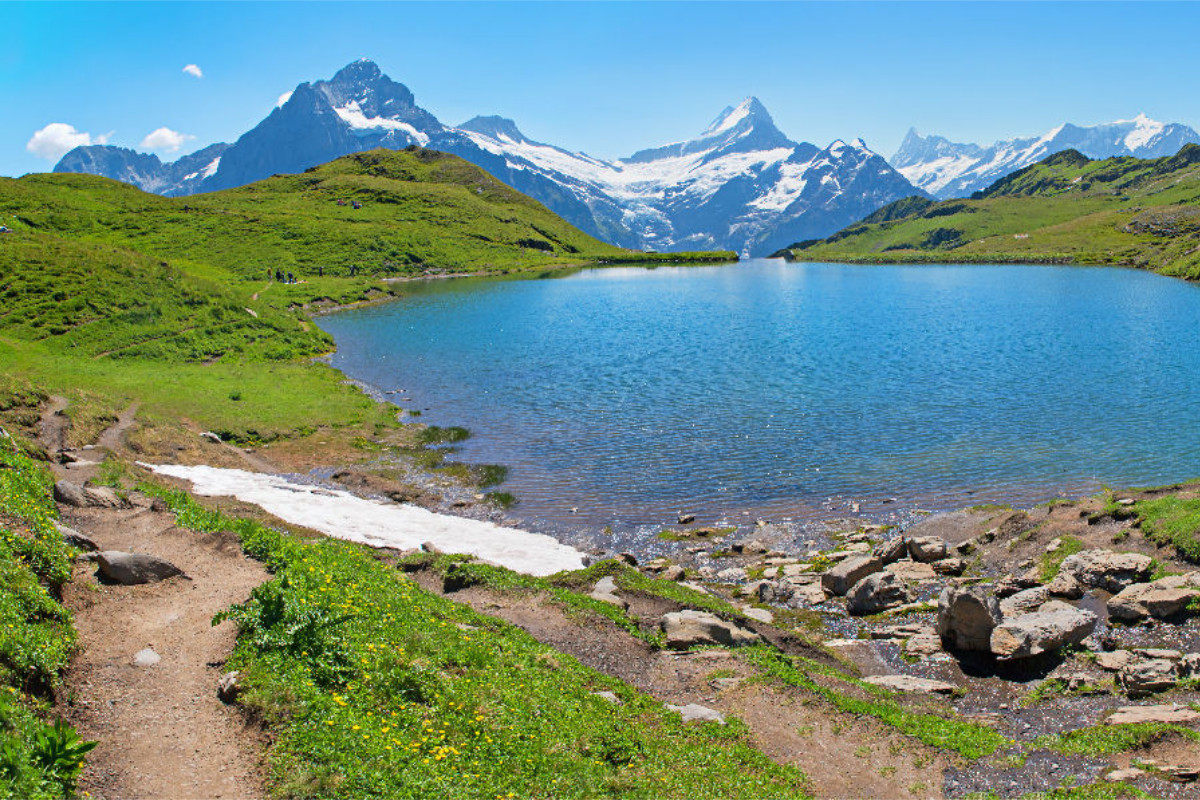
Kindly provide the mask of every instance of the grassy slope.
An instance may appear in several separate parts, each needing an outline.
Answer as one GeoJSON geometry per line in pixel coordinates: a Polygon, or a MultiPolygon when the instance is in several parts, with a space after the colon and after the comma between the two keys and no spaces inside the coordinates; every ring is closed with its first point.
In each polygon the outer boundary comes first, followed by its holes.
{"type": "Polygon", "coordinates": [[[791,257],[808,261],[915,262],[1040,262],[1132,265],[1187,278],[1200,278],[1200,146],[1189,145],[1172,157],[1144,161],[1129,157],[1090,161],[1074,151],[1061,152],[1005,178],[968,200],[950,200],[934,203],[905,199],[889,206],[825,240],[791,248],[791,257]]]}
{"type": "Polygon", "coordinates": [[[227,431],[251,441],[324,427],[389,425],[386,415],[357,392],[340,385],[340,375],[306,358],[330,350],[333,343],[304,317],[305,306],[347,303],[402,294],[404,285],[383,278],[464,272],[540,272],[597,261],[657,263],[663,257],[622,250],[596,241],[462,159],[428,150],[356,153],[299,175],[279,176],[238,189],[188,198],[163,198],[108,179],[83,175],[32,175],[16,180],[0,178],[0,218],[14,233],[0,235],[0,368],[52,391],[105,406],[108,414],[137,400],[145,415],[166,419],[189,418],[202,427],[227,431]],[[293,273],[299,282],[290,284],[267,279],[277,271],[293,273]]]}

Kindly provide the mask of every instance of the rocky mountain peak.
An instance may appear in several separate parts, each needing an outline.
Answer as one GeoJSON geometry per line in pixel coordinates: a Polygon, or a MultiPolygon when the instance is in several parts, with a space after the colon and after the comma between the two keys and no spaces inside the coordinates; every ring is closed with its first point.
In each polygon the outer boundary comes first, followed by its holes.
{"type": "Polygon", "coordinates": [[[456,127],[461,130],[483,134],[495,138],[506,138],[514,142],[524,142],[529,140],[518,128],[514,120],[495,115],[477,116],[456,127]]]}

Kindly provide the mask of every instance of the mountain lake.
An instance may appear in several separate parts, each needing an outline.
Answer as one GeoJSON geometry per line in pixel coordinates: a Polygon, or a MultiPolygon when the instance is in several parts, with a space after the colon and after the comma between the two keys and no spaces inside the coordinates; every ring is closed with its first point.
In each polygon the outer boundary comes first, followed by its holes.
{"type": "Polygon", "coordinates": [[[331,314],[318,320],[339,345],[331,364],[434,425],[470,428],[455,459],[508,466],[502,489],[519,498],[509,515],[531,529],[652,531],[675,524],[678,512],[695,513],[701,523],[745,524],[757,517],[802,521],[861,515],[887,522],[913,512],[996,502],[1026,504],[1118,486],[1161,484],[1200,476],[1200,286],[1132,269],[1047,266],[967,265],[860,266],[758,259],[725,266],[587,269],[547,279],[459,279],[409,283],[400,301],[331,314]]]}

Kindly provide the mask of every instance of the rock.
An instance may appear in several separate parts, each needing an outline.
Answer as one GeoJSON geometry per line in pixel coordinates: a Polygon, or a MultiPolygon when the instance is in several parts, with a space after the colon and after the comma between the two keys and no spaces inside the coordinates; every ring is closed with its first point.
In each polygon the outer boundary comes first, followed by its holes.
{"type": "Polygon", "coordinates": [[[116,551],[104,551],[95,553],[100,572],[107,578],[122,585],[133,585],[158,582],[174,576],[188,577],[181,570],[169,562],[151,555],[116,551]]]}
{"type": "Polygon", "coordinates": [[[623,563],[634,567],[638,566],[638,560],[632,553],[622,552],[617,555],[616,559],[623,563]]]}
{"type": "Polygon", "coordinates": [[[843,549],[852,553],[867,554],[872,551],[872,546],[867,542],[857,542],[855,543],[850,543],[845,545],[843,549]]]}
{"type": "Polygon", "coordinates": [[[655,573],[661,572],[671,565],[671,561],[669,559],[662,557],[653,559],[642,566],[641,569],[646,572],[655,573]]]}
{"type": "Polygon", "coordinates": [[[714,678],[709,684],[719,691],[729,691],[737,688],[745,682],[745,678],[735,677],[714,678]]]}
{"type": "Polygon", "coordinates": [[[1002,614],[1005,618],[1016,616],[1034,611],[1050,599],[1048,588],[1043,586],[1039,586],[1020,591],[1006,598],[999,603],[1002,614]]]}
{"type": "Polygon", "coordinates": [[[158,664],[161,660],[161,656],[155,652],[152,648],[146,647],[134,655],[133,660],[134,665],[140,667],[150,667],[158,664]]]}
{"type": "Polygon", "coordinates": [[[681,714],[684,722],[702,721],[705,722],[715,722],[722,725],[725,725],[725,718],[721,713],[713,709],[696,704],[688,704],[684,706],[679,706],[671,704],[666,704],[666,708],[681,714]]]}
{"type": "Polygon", "coordinates": [[[745,580],[747,576],[746,570],[739,567],[730,567],[717,572],[716,577],[717,580],[728,583],[733,583],[745,580]]]}
{"type": "Polygon", "coordinates": [[[211,431],[204,431],[199,434],[200,437],[208,440],[214,443],[221,444],[223,439],[216,433],[211,431]]]}
{"type": "Polygon", "coordinates": [[[759,555],[767,553],[771,550],[766,544],[759,540],[751,540],[747,541],[732,543],[730,548],[732,552],[740,554],[751,555],[759,555]]]}
{"type": "Polygon", "coordinates": [[[1172,617],[1185,612],[1189,603],[1195,598],[1200,596],[1200,590],[1185,588],[1173,588],[1153,583],[1135,583],[1128,586],[1108,600],[1107,607],[1110,616],[1121,620],[1134,621],[1150,617],[1161,619],[1172,617]]]}
{"type": "Polygon", "coordinates": [[[1130,767],[1131,768],[1117,769],[1109,772],[1104,775],[1104,780],[1110,782],[1125,782],[1138,779],[1146,774],[1143,771],[1136,768],[1130,767]]]}
{"type": "Polygon", "coordinates": [[[1146,661],[1134,662],[1121,669],[1117,675],[1117,683],[1129,697],[1135,698],[1172,688],[1176,685],[1178,678],[1178,669],[1174,662],[1164,659],[1153,659],[1146,661]]]}
{"type": "Polygon", "coordinates": [[[884,567],[885,572],[892,574],[903,581],[926,581],[936,579],[936,574],[933,567],[929,564],[906,560],[891,563],[884,567]]]}
{"type": "Polygon", "coordinates": [[[82,551],[91,552],[98,550],[98,547],[94,541],[87,536],[67,526],[52,520],[52,524],[63,540],[68,545],[82,551]]]}
{"type": "Polygon", "coordinates": [[[748,595],[756,598],[760,603],[785,603],[791,598],[794,592],[793,588],[788,583],[763,580],[750,585],[748,595]]]}
{"type": "Polygon", "coordinates": [[[155,497],[151,500],[150,509],[155,512],[162,513],[170,511],[169,504],[163,499],[159,497],[155,497]]]}
{"type": "Polygon", "coordinates": [[[772,624],[774,621],[774,615],[769,610],[753,607],[741,608],[743,614],[749,618],[767,624],[772,624]]]}
{"type": "Polygon", "coordinates": [[[240,678],[240,672],[235,670],[223,674],[220,678],[217,685],[217,693],[218,697],[223,703],[230,704],[234,703],[237,699],[241,691],[240,678]]]}
{"type": "Polygon", "coordinates": [[[918,657],[923,657],[935,654],[942,650],[942,642],[940,637],[935,633],[922,633],[913,636],[905,643],[904,650],[905,654],[918,657]]]}
{"type": "Polygon", "coordinates": [[[935,573],[946,576],[960,576],[966,569],[967,563],[964,559],[958,558],[945,558],[932,562],[931,566],[935,573]]]}
{"type": "Polygon", "coordinates": [[[955,545],[954,550],[959,556],[969,556],[976,552],[978,545],[974,539],[969,539],[955,545]]]}
{"type": "Polygon", "coordinates": [[[1193,572],[1184,574],[1167,576],[1153,582],[1154,585],[1170,588],[1187,588],[1200,589],[1200,572],[1193,572]]]}
{"type": "Polygon", "coordinates": [[[1072,575],[1060,571],[1045,587],[1051,596],[1062,597],[1073,600],[1078,599],[1084,594],[1084,589],[1072,575]]]}
{"type": "Polygon", "coordinates": [[[1122,669],[1137,659],[1131,651],[1122,649],[1109,652],[1104,652],[1096,654],[1096,664],[1101,668],[1105,670],[1115,672],[1122,669]]]}
{"type": "Polygon", "coordinates": [[[882,571],[883,563],[879,558],[872,556],[858,555],[845,560],[826,571],[822,577],[822,584],[825,590],[835,595],[845,595],[854,585],[867,576],[882,571]]]}
{"type": "Polygon", "coordinates": [[[905,584],[893,574],[885,572],[877,572],[862,579],[853,586],[847,596],[847,607],[850,614],[859,616],[878,613],[910,601],[911,597],[905,584]]]}
{"type": "Polygon", "coordinates": [[[1151,659],[1164,659],[1172,661],[1181,661],[1185,655],[1181,651],[1172,649],[1154,648],[1136,648],[1133,652],[1144,658],[1151,659]]]}
{"type": "Polygon", "coordinates": [[[947,682],[924,678],[905,675],[876,675],[863,678],[864,682],[891,689],[895,691],[925,693],[950,694],[954,693],[957,687],[947,682]]]}
{"type": "Polygon", "coordinates": [[[1188,653],[1181,658],[1180,667],[1180,671],[1183,676],[1194,678],[1200,678],[1200,653],[1188,653]]]}
{"type": "Polygon", "coordinates": [[[999,658],[1005,660],[1027,658],[1058,649],[1065,645],[1079,643],[1093,632],[1097,622],[1094,614],[1057,601],[1047,603],[1037,612],[1020,615],[1013,619],[1002,621],[991,633],[990,650],[999,658]]]}
{"type": "Polygon", "coordinates": [[[661,626],[666,635],[666,646],[670,649],[682,650],[701,645],[741,646],[757,643],[762,639],[758,634],[721,619],[712,613],[695,610],[685,610],[666,614],[662,617],[661,626]]]}
{"type": "Polygon", "coordinates": [[[1155,723],[1189,725],[1200,721],[1200,712],[1186,706],[1168,705],[1156,705],[1132,706],[1120,708],[1106,719],[1104,723],[1113,725],[1120,724],[1155,723]]]}
{"type": "Polygon", "coordinates": [[[617,588],[613,576],[605,576],[597,582],[589,596],[593,599],[620,607],[624,610],[628,609],[629,605],[627,601],[616,594],[617,588]]]}
{"type": "Polygon", "coordinates": [[[660,577],[666,580],[676,582],[684,579],[686,572],[682,566],[676,564],[672,564],[660,572],[660,577]]]}
{"type": "Polygon", "coordinates": [[[904,558],[908,551],[908,543],[906,538],[902,537],[897,537],[877,544],[873,551],[873,555],[879,558],[885,565],[890,564],[904,558]]]}
{"type": "Polygon", "coordinates": [[[1179,765],[1159,765],[1154,770],[1154,774],[1169,781],[1180,783],[1187,783],[1196,781],[1200,776],[1200,767],[1179,765]]]}
{"type": "Polygon", "coordinates": [[[1096,549],[1086,551],[1069,556],[1063,561],[1060,570],[1070,575],[1083,586],[1091,588],[1099,588],[1114,593],[1119,593],[1129,585],[1147,581],[1151,572],[1153,561],[1149,556],[1133,553],[1115,553],[1105,550],[1096,549]]]}
{"type": "Polygon", "coordinates": [[[968,651],[989,651],[992,631],[1003,620],[998,601],[983,587],[975,586],[963,588],[950,586],[943,589],[938,600],[937,632],[946,649],[968,651]]]}
{"type": "Polygon", "coordinates": [[[605,700],[614,705],[621,705],[622,703],[621,699],[612,691],[595,691],[590,694],[605,700]]]}
{"type": "Polygon", "coordinates": [[[108,487],[84,487],[84,494],[86,499],[87,505],[91,507],[108,508],[126,508],[130,506],[129,502],[118,496],[114,490],[108,487]]]}
{"type": "Polygon", "coordinates": [[[677,518],[679,524],[684,525],[693,523],[696,519],[695,514],[689,513],[680,513],[677,518]]]}
{"type": "Polygon", "coordinates": [[[914,561],[926,563],[940,560],[947,557],[947,546],[945,540],[936,536],[923,536],[908,539],[908,551],[914,561]]]}
{"type": "Polygon", "coordinates": [[[87,498],[81,485],[63,480],[55,483],[53,491],[53,495],[56,502],[69,506],[82,508],[88,505],[87,498]]]}

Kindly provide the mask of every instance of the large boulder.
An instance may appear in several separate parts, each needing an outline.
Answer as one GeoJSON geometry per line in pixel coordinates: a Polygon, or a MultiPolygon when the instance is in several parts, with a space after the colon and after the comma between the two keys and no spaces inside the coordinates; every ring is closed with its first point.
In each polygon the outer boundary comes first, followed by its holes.
{"type": "Polygon", "coordinates": [[[890,564],[899,560],[907,555],[908,549],[908,543],[906,538],[902,537],[898,537],[881,542],[874,547],[873,555],[877,556],[885,564],[890,564]]]}
{"type": "Polygon", "coordinates": [[[69,481],[61,480],[54,484],[53,494],[55,501],[63,505],[82,508],[88,505],[87,499],[84,489],[81,485],[69,481]]]}
{"type": "Polygon", "coordinates": [[[666,704],[666,708],[680,714],[685,723],[694,721],[707,722],[715,722],[724,726],[725,722],[724,716],[719,711],[697,704],[693,703],[681,706],[672,704],[666,704]]]}
{"type": "Polygon", "coordinates": [[[740,646],[754,644],[762,640],[757,633],[745,629],[724,620],[711,613],[695,610],[684,610],[663,615],[660,625],[666,636],[666,647],[679,650],[702,645],[740,646]]]}
{"type": "Polygon", "coordinates": [[[1103,589],[1113,593],[1119,593],[1131,584],[1148,581],[1153,567],[1153,560],[1150,556],[1134,553],[1116,553],[1106,550],[1096,549],[1081,552],[1070,556],[1063,560],[1060,571],[1068,574],[1084,587],[1103,589]]]}
{"type": "Polygon", "coordinates": [[[169,562],[152,555],[117,551],[103,551],[95,554],[95,559],[102,574],[110,580],[123,585],[134,585],[158,582],[174,576],[188,577],[181,570],[169,562]]]}
{"type": "Polygon", "coordinates": [[[944,539],[934,536],[923,536],[908,539],[908,545],[909,553],[913,560],[924,563],[929,563],[943,559],[947,557],[947,546],[944,539]]]}
{"type": "Polygon", "coordinates": [[[1107,607],[1110,617],[1128,621],[1135,621],[1150,617],[1161,619],[1172,617],[1185,612],[1190,602],[1195,598],[1200,596],[1200,590],[1187,588],[1174,588],[1156,583],[1136,583],[1128,586],[1108,600],[1107,607]]]}
{"type": "Polygon", "coordinates": [[[1044,605],[1036,612],[1021,615],[998,624],[991,633],[990,649],[998,658],[1006,660],[1027,658],[1056,650],[1066,645],[1079,643],[1092,633],[1098,621],[1093,613],[1057,601],[1052,601],[1044,605]]]}
{"type": "Polygon", "coordinates": [[[127,508],[131,506],[129,502],[120,496],[112,489],[108,487],[96,487],[88,486],[83,489],[88,506],[100,508],[127,508]]]}
{"type": "Polygon", "coordinates": [[[883,569],[883,562],[879,557],[863,555],[847,558],[831,568],[822,575],[822,584],[824,589],[832,594],[840,596],[845,594],[858,582],[869,575],[879,572],[883,569]]]}
{"type": "Polygon", "coordinates": [[[964,587],[947,586],[941,593],[938,600],[937,631],[946,649],[965,651],[989,651],[992,631],[1002,620],[998,601],[983,586],[964,587]]]}
{"type": "Polygon", "coordinates": [[[879,572],[870,575],[857,582],[850,590],[847,597],[848,602],[847,607],[849,613],[858,616],[878,613],[909,602],[912,598],[905,584],[892,573],[879,572]]]}
{"type": "Polygon", "coordinates": [[[1136,698],[1173,688],[1178,681],[1179,671],[1178,665],[1173,661],[1165,659],[1153,659],[1145,661],[1139,661],[1128,664],[1117,673],[1117,683],[1129,697],[1136,698]]]}
{"type": "Polygon", "coordinates": [[[1001,614],[1006,618],[1018,616],[1038,609],[1050,599],[1049,589],[1045,586],[1039,586],[1022,590],[1000,601],[1001,614]]]}

